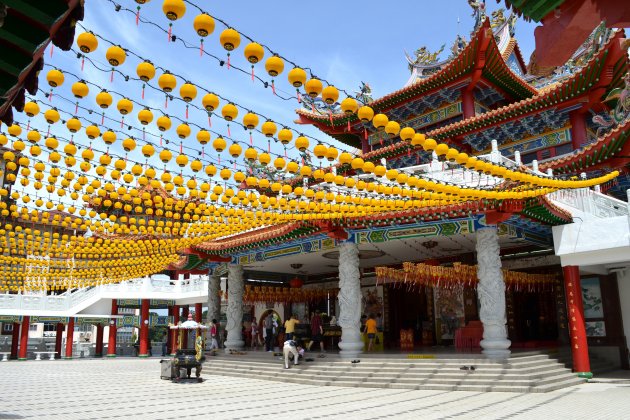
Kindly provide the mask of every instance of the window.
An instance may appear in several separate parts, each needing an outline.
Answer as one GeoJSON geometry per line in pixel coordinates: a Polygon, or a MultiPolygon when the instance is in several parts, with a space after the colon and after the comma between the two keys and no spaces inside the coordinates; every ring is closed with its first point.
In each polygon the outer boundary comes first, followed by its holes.
{"type": "Polygon", "coordinates": [[[30,324],[29,327],[29,331],[37,331],[38,327],[38,325],[36,324],[30,324]]]}
{"type": "Polygon", "coordinates": [[[2,331],[6,333],[14,331],[13,330],[13,323],[3,323],[2,331]]]}

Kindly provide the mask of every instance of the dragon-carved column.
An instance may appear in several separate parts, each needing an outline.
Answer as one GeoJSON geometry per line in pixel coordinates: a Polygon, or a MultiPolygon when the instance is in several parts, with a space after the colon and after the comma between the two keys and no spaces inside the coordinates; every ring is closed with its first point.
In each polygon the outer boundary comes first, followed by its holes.
{"type": "Polygon", "coordinates": [[[213,319],[220,320],[221,299],[220,292],[221,292],[220,287],[220,276],[214,272],[213,274],[209,276],[208,287],[208,299],[207,303],[208,307],[208,320],[210,321],[213,319]]]}
{"type": "Polygon", "coordinates": [[[339,344],[340,352],[340,356],[344,358],[355,358],[362,352],[363,344],[360,331],[361,299],[360,283],[359,260],[359,252],[357,244],[350,242],[342,242],[339,247],[339,292],[338,296],[340,309],[338,324],[342,327],[342,333],[341,340],[339,344]]]}
{"type": "Polygon", "coordinates": [[[500,249],[498,239],[498,234],[496,226],[490,226],[480,229],[476,232],[477,240],[476,247],[478,264],[477,275],[479,280],[478,291],[480,306],[479,314],[484,328],[483,339],[480,343],[483,352],[489,359],[507,359],[510,355],[510,341],[507,337],[505,285],[501,268],[500,249]]]}
{"type": "Polygon", "coordinates": [[[242,337],[243,298],[244,290],[244,282],[243,269],[242,265],[234,264],[228,264],[228,292],[227,315],[227,324],[226,322],[227,338],[225,344],[225,351],[242,349],[245,343],[242,337]]]}

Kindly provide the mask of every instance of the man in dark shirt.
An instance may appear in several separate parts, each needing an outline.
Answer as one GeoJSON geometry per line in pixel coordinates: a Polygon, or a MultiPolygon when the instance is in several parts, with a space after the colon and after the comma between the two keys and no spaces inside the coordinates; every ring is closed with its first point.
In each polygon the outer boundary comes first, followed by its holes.
{"type": "Polygon", "coordinates": [[[319,343],[320,348],[321,352],[325,352],[324,348],[323,335],[323,326],[319,310],[316,310],[311,320],[311,341],[308,347],[308,351],[310,351],[314,343],[319,343]]]}

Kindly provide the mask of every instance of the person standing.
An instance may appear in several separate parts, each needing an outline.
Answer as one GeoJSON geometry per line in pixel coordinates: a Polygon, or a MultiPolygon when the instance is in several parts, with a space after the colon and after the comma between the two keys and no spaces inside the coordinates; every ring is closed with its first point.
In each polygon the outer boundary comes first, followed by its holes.
{"type": "Polygon", "coordinates": [[[324,350],[323,333],[323,325],[319,310],[316,310],[315,313],[311,319],[311,340],[308,346],[308,351],[310,351],[314,343],[318,343],[320,347],[320,350],[322,353],[326,351],[324,350]]]}
{"type": "Polygon", "coordinates": [[[296,341],[292,340],[286,340],[283,347],[284,359],[284,368],[289,370],[289,361],[291,353],[294,357],[294,365],[299,365],[299,353],[302,348],[298,346],[296,341]]]}
{"type": "Polygon", "coordinates": [[[265,319],[264,323],[265,331],[265,349],[268,353],[273,351],[272,345],[273,337],[273,328],[274,321],[272,312],[270,312],[265,319]]]}
{"type": "Polygon", "coordinates": [[[367,332],[368,344],[367,351],[369,352],[373,350],[373,346],[374,340],[376,336],[377,330],[377,323],[374,318],[374,314],[371,313],[368,318],[365,324],[366,334],[367,332]]]}
{"type": "Polygon", "coordinates": [[[210,325],[210,338],[211,336],[210,350],[214,350],[219,348],[217,338],[218,329],[217,325],[217,321],[216,319],[212,319],[212,321],[210,325]]]}
{"type": "Polygon", "coordinates": [[[257,350],[259,343],[259,338],[258,325],[255,317],[252,317],[251,326],[251,348],[257,347],[256,348],[257,350]]]}
{"type": "Polygon", "coordinates": [[[300,323],[295,314],[292,314],[290,318],[291,319],[286,320],[284,325],[285,331],[285,340],[293,340],[293,339],[295,332],[295,326],[300,323]]]}

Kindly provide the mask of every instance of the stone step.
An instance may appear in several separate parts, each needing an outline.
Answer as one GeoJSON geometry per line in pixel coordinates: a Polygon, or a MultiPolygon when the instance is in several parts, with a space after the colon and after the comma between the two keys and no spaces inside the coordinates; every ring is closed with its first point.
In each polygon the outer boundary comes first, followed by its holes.
{"type": "Polygon", "coordinates": [[[537,385],[524,383],[520,383],[516,384],[512,382],[502,383],[495,382],[478,384],[474,383],[448,383],[435,381],[422,383],[378,382],[358,381],[352,381],[339,378],[310,378],[300,375],[292,375],[290,370],[283,374],[279,374],[271,376],[267,375],[255,375],[239,372],[225,372],[226,375],[237,377],[244,377],[267,380],[303,384],[325,386],[365,387],[376,388],[409,389],[440,390],[448,391],[505,392],[547,392],[552,390],[559,389],[584,383],[584,381],[576,377],[560,378],[560,380],[550,384],[537,385]]]}
{"type": "MultiPolygon", "coordinates": [[[[303,369],[315,374],[334,374],[350,376],[363,376],[373,374],[391,377],[403,376],[408,377],[422,376],[439,374],[441,375],[445,374],[460,375],[465,372],[459,367],[432,366],[420,367],[410,366],[406,368],[373,368],[357,365],[331,366],[324,366],[315,364],[303,363],[303,369]]],[[[519,369],[487,369],[482,366],[476,367],[475,374],[480,375],[496,377],[503,377],[508,379],[519,378],[525,374],[529,374],[533,377],[540,377],[543,375],[560,372],[570,372],[570,370],[559,364],[555,363],[547,365],[542,369],[530,370],[523,371],[519,369]]],[[[214,369],[215,366],[238,370],[268,372],[277,370],[282,365],[282,361],[277,361],[273,363],[256,364],[238,363],[206,363],[207,369],[214,369]]]]}

